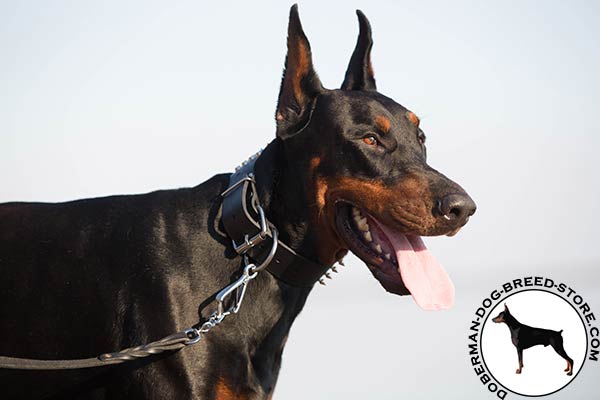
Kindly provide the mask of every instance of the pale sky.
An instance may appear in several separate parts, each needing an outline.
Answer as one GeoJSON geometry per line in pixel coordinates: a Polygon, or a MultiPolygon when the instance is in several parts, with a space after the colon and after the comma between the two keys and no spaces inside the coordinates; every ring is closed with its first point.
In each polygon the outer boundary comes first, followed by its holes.
{"type": "MultiPolygon", "coordinates": [[[[597,293],[600,261],[600,193],[598,158],[600,150],[600,48],[600,3],[588,1],[559,2],[403,1],[300,1],[301,20],[312,46],[315,66],[326,88],[340,85],[359,30],[354,10],[360,7],[371,20],[375,44],[372,59],[379,90],[419,115],[428,138],[428,157],[431,165],[461,184],[478,203],[478,212],[458,236],[426,241],[453,278],[457,288],[456,314],[423,314],[407,299],[385,294],[359,261],[350,258],[348,271],[327,288],[313,294],[297,325],[304,337],[292,332],[278,390],[280,398],[350,398],[363,392],[390,399],[409,393],[414,398],[430,398],[442,388],[414,383],[413,374],[430,375],[454,362],[418,361],[413,365],[388,361],[406,356],[406,332],[393,333],[396,344],[378,340],[389,333],[388,310],[398,310],[397,329],[403,330],[410,316],[424,324],[410,327],[418,338],[442,322],[456,328],[456,347],[464,344],[461,336],[477,299],[499,282],[492,277],[512,278],[510,271],[553,273],[597,293]],[[308,358],[308,349],[314,349],[308,322],[318,321],[323,340],[349,335],[350,321],[332,316],[360,319],[366,309],[375,320],[356,340],[344,342],[353,349],[308,358]],[[314,374],[331,396],[320,397],[309,388],[296,387],[293,371],[314,374]],[[354,345],[377,355],[371,365],[352,357],[354,345]],[[406,385],[405,391],[394,391],[395,384],[406,385]],[[327,374],[336,384],[326,386],[327,374]]],[[[284,58],[289,2],[134,2],[109,1],[1,2],[0,8],[0,201],[55,201],[196,185],[218,172],[227,172],[274,137],[274,111],[284,58]]],[[[456,382],[476,394],[486,395],[468,370],[456,382]]]]}

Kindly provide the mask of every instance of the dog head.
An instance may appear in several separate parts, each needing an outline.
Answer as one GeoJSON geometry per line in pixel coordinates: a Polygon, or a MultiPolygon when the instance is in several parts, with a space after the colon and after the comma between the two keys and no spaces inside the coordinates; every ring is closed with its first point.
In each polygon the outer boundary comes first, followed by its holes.
{"type": "Polygon", "coordinates": [[[287,43],[288,50],[276,113],[277,133],[291,167],[298,171],[306,185],[313,216],[320,232],[321,262],[331,264],[349,249],[366,264],[385,289],[396,294],[412,294],[418,304],[428,309],[448,308],[453,301],[454,289],[447,275],[423,244],[420,236],[455,235],[475,211],[475,203],[460,186],[429,166],[426,161],[425,135],[416,114],[377,91],[371,59],[372,37],[369,21],[361,11],[357,11],[360,30],[358,40],[340,89],[330,90],[324,88],[313,66],[310,45],[300,23],[297,6],[293,6],[290,13],[287,43]]]}
{"type": "Polygon", "coordinates": [[[492,321],[496,323],[506,323],[507,319],[510,315],[510,312],[506,304],[504,304],[505,309],[496,316],[497,317],[492,318],[492,321]]]}

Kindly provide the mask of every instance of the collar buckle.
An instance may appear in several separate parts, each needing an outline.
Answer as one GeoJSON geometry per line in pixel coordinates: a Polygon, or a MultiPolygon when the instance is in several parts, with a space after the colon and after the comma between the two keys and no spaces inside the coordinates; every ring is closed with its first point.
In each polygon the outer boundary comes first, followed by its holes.
{"type": "Polygon", "coordinates": [[[232,238],[232,243],[235,251],[240,255],[245,254],[249,250],[255,246],[263,242],[267,237],[270,232],[269,226],[268,226],[263,208],[260,205],[256,204],[256,208],[259,214],[260,219],[259,219],[261,230],[250,239],[248,234],[244,234],[244,241],[238,245],[232,238]]]}

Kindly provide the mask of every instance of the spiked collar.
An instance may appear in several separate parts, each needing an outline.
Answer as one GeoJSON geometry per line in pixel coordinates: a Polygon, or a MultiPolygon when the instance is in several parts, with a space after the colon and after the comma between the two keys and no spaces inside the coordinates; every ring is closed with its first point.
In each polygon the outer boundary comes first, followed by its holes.
{"type": "Polygon", "coordinates": [[[233,244],[235,251],[241,256],[248,256],[252,262],[263,267],[278,279],[290,285],[300,287],[311,287],[318,281],[322,282],[322,277],[327,275],[330,267],[322,265],[304,257],[277,238],[277,229],[267,218],[261,205],[255,183],[254,166],[261,152],[258,152],[240,165],[230,177],[229,187],[222,193],[223,200],[222,207],[222,221],[225,229],[233,244]]]}

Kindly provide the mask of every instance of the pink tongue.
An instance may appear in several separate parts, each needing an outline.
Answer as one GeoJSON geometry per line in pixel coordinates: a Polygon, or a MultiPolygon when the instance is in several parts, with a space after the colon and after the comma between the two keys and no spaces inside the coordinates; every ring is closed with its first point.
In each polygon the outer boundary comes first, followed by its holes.
{"type": "Polygon", "coordinates": [[[426,310],[432,310],[449,309],[454,303],[455,288],[448,275],[441,265],[426,247],[422,240],[419,236],[409,236],[396,232],[391,231],[385,227],[380,225],[394,248],[399,266],[399,272],[405,285],[410,292],[415,302],[422,308],[426,310]]]}

